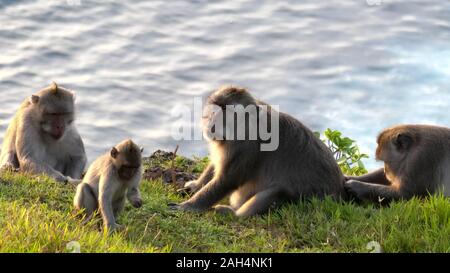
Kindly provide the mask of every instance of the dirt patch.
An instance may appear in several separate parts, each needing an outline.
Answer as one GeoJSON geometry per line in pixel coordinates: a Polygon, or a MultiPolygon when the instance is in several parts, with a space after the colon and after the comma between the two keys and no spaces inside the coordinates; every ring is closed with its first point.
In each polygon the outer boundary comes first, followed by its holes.
{"type": "Polygon", "coordinates": [[[161,179],[164,183],[174,184],[178,187],[182,187],[186,182],[197,179],[199,174],[194,173],[191,169],[196,164],[195,160],[190,159],[185,157],[177,156],[176,152],[168,152],[160,150],[156,150],[150,157],[144,158],[144,174],[143,178],[149,180],[161,179]],[[174,161],[182,162],[182,166],[178,166],[181,164],[174,161]]]}

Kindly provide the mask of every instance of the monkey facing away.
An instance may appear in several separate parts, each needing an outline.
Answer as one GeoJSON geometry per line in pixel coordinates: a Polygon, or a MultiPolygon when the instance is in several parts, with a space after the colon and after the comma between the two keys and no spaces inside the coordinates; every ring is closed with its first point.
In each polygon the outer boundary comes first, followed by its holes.
{"type": "Polygon", "coordinates": [[[61,182],[79,183],[87,161],[83,142],[74,124],[75,116],[74,93],[55,83],[33,95],[24,101],[15,115],[8,128],[4,139],[0,157],[0,169],[20,170],[36,174],[44,173],[61,182]]]}
{"type": "Polygon", "coordinates": [[[385,130],[378,136],[376,154],[376,159],[384,161],[384,168],[375,171],[366,175],[358,177],[348,177],[345,186],[346,190],[359,200],[384,203],[394,200],[408,199],[414,196],[422,197],[442,191],[445,196],[450,197],[450,128],[427,125],[399,125],[385,130]]]}
{"type": "Polygon", "coordinates": [[[89,168],[81,184],[77,185],[77,190],[74,199],[74,205],[76,209],[83,210],[89,220],[95,211],[99,209],[103,220],[104,226],[109,230],[113,230],[119,227],[116,221],[118,215],[122,210],[125,204],[126,197],[133,207],[139,208],[143,204],[140,193],[139,187],[142,177],[142,155],[143,149],[139,147],[131,140],[125,140],[111,149],[111,151],[98,158],[89,168]]]}
{"type": "Polygon", "coordinates": [[[204,211],[212,208],[220,212],[231,212],[238,216],[249,216],[266,212],[270,207],[283,201],[297,200],[303,197],[322,197],[329,195],[338,198],[345,194],[344,185],[345,178],[328,148],[306,127],[296,119],[284,113],[279,112],[263,102],[255,100],[248,91],[242,88],[234,87],[225,87],[218,90],[208,98],[203,119],[203,130],[209,141],[211,162],[199,179],[187,183],[184,189],[195,193],[190,199],[180,204],[168,204],[174,209],[189,211],[204,211]],[[266,142],[259,129],[263,127],[264,115],[268,116],[268,126],[278,139],[279,144],[277,149],[263,151],[260,146],[266,142]],[[244,139],[236,138],[238,112],[234,112],[229,109],[239,109],[239,107],[247,109],[254,107],[258,113],[250,112],[240,121],[245,123],[244,139]],[[215,205],[230,194],[230,206],[215,205]],[[226,110],[225,115],[218,115],[219,111],[207,111],[211,109],[226,110]],[[249,138],[253,130],[257,130],[259,135],[255,138],[249,138]],[[218,126],[222,122],[226,126],[218,126]],[[272,119],[273,115],[279,119],[272,119]]]}

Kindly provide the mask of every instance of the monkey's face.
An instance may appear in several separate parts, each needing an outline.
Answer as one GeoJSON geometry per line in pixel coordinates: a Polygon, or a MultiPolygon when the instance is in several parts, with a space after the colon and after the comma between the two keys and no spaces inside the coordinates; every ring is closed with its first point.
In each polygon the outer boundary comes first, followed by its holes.
{"type": "Polygon", "coordinates": [[[142,157],[143,149],[134,144],[131,140],[126,140],[128,141],[123,142],[116,147],[112,148],[111,152],[111,156],[118,171],[118,176],[123,180],[129,180],[138,175],[141,170],[142,162],[142,157]]]}
{"type": "Polygon", "coordinates": [[[203,134],[207,140],[211,141],[218,140],[224,140],[226,135],[224,128],[225,122],[226,122],[225,117],[225,107],[221,107],[215,104],[208,103],[203,110],[202,122],[203,134]]]}
{"type": "Polygon", "coordinates": [[[377,139],[378,145],[376,151],[376,156],[377,160],[381,160],[389,164],[398,163],[402,162],[407,156],[409,151],[412,147],[414,141],[412,136],[406,132],[403,132],[388,130],[379,135],[378,140],[377,139]]]}
{"type": "Polygon", "coordinates": [[[55,140],[61,140],[65,135],[66,131],[72,124],[75,118],[74,113],[74,98],[72,93],[65,91],[50,92],[45,92],[38,95],[33,95],[31,99],[32,105],[36,110],[37,108],[36,115],[41,130],[55,140]]]}
{"type": "Polygon", "coordinates": [[[49,112],[43,112],[41,119],[41,126],[42,130],[53,138],[53,139],[58,140],[64,137],[67,127],[73,123],[74,117],[73,113],[49,112]]]}
{"type": "Polygon", "coordinates": [[[118,173],[120,179],[125,180],[129,180],[133,178],[139,172],[140,168],[140,166],[130,165],[123,165],[119,168],[118,173]]]}
{"type": "Polygon", "coordinates": [[[203,117],[202,121],[203,133],[206,139],[211,140],[245,140],[249,129],[249,119],[253,118],[255,124],[250,125],[256,125],[257,109],[256,102],[245,89],[240,89],[232,87],[219,89],[208,98],[207,104],[203,110],[203,117]]]}

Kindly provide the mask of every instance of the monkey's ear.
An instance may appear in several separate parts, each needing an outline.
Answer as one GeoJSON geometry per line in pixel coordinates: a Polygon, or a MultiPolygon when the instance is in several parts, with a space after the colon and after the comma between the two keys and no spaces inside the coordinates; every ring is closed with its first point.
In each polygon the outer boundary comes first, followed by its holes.
{"type": "Polygon", "coordinates": [[[30,103],[35,104],[37,104],[39,101],[40,97],[36,95],[32,95],[29,99],[30,103]]]}
{"type": "Polygon", "coordinates": [[[116,159],[119,153],[119,151],[114,147],[112,148],[110,153],[112,158],[116,159]]]}
{"type": "Polygon", "coordinates": [[[403,133],[398,133],[395,140],[395,144],[399,149],[403,150],[406,150],[410,148],[413,142],[413,139],[411,135],[403,133]]]}
{"type": "Polygon", "coordinates": [[[143,153],[144,151],[144,147],[140,147],[140,152],[143,153]]]}

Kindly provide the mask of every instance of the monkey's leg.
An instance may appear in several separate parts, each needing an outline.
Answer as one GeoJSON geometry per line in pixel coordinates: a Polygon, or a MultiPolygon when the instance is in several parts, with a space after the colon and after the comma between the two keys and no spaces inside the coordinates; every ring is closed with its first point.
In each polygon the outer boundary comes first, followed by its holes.
{"type": "Polygon", "coordinates": [[[215,205],[214,208],[215,212],[222,214],[235,214],[236,212],[234,208],[230,206],[226,205],[215,205]]]}
{"type": "Polygon", "coordinates": [[[121,187],[118,183],[118,181],[114,179],[114,174],[111,170],[110,172],[106,174],[101,176],[99,183],[99,206],[104,226],[107,230],[112,231],[119,227],[116,222],[115,211],[113,207],[115,204],[113,197],[117,194],[121,194],[118,188],[121,187]]]}
{"type": "Polygon", "coordinates": [[[390,185],[391,183],[386,177],[384,170],[384,168],[381,168],[377,170],[361,176],[346,176],[346,180],[355,180],[369,183],[385,185],[390,185]]]}
{"type": "Polygon", "coordinates": [[[30,172],[36,174],[45,174],[55,179],[56,181],[61,182],[68,182],[69,180],[67,177],[47,164],[43,162],[39,162],[35,160],[28,158],[22,158],[20,164],[22,169],[26,172],[30,172]]]}
{"type": "Polygon", "coordinates": [[[241,217],[246,217],[258,214],[265,213],[274,203],[280,199],[280,190],[276,188],[271,188],[264,190],[257,193],[243,204],[236,212],[236,216],[241,217]]]}
{"type": "Polygon", "coordinates": [[[213,205],[217,203],[234,190],[239,186],[239,178],[235,176],[229,176],[227,177],[222,177],[216,178],[209,182],[188,200],[178,205],[176,204],[168,204],[174,209],[178,209],[188,211],[204,211],[210,209],[213,205]]]}
{"type": "Polygon", "coordinates": [[[214,166],[211,162],[207,167],[198,179],[193,181],[186,182],[183,188],[178,191],[180,193],[194,193],[198,191],[209,182],[213,179],[214,173],[214,166]]]}
{"type": "Polygon", "coordinates": [[[90,220],[94,212],[97,210],[98,206],[98,202],[92,189],[89,184],[85,183],[84,183],[77,185],[77,190],[74,199],[74,207],[79,210],[83,210],[84,208],[84,212],[87,216],[85,222],[90,220]]]}
{"type": "Polygon", "coordinates": [[[228,214],[232,213],[233,215],[235,214],[237,209],[238,209],[252,197],[256,194],[254,187],[255,187],[252,182],[247,182],[237,190],[232,193],[230,197],[230,205],[218,205],[214,206],[214,210],[218,213],[224,214],[228,214]]]}
{"type": "Polygon", "coordinates": [[[401,191],[397,188],[393,186],[389,186],[369,183],[359,181],[355,180],[350,180],[345,183],[344,188],[345,186],[346,190],[359,199],[363,201],[370,201],[376,203],[388,202],[393,200],[397,200],[403,197],[401,191]]]}

